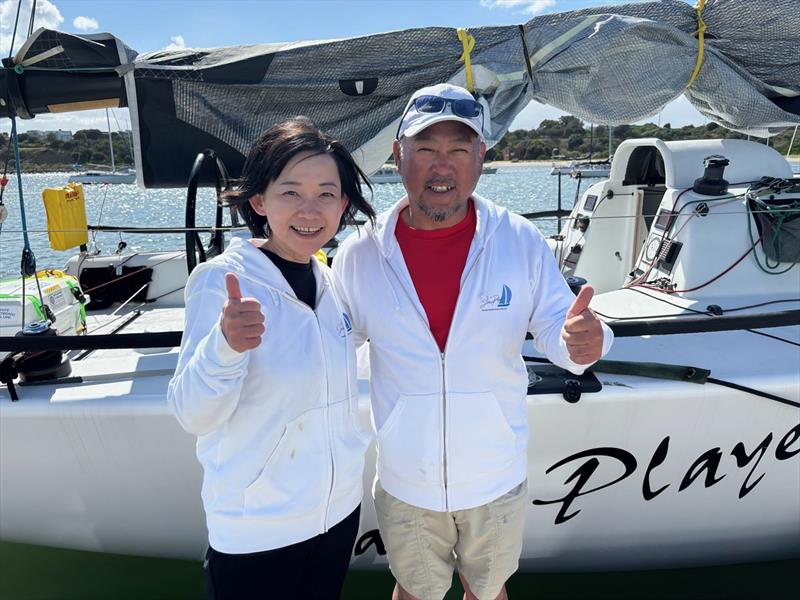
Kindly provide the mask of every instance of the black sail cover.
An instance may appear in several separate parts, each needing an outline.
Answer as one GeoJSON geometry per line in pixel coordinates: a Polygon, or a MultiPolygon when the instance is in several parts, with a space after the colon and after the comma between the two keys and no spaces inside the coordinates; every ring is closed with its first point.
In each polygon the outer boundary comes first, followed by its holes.
{"type": "MultiPolygon", "coordinates": [[[[130,109],[139,184],[148,187],[183,187],[197,153],[209,147],[219,154],[233,176],[238,176],[251,143],[269,126],[293,116],[306,115],[321,129],[345,142],[367,173],[376,170],[389,155],[400,116],[409,97],[419,87],[445,82],[466,86],[468,80],[458,31],[450,28],[418,28],[346,39],[137,53],[109,34],[79,36],[40,29],[0,74],[0,116],[31,116],[54,105],[74,102],[83,91],[87,101],[117,95],[117,103],[130,109]]],[[[800,123],[800,0],[718,0],[706,3],[701,13],[705,26],[702,63],[695,78],[691,79],[698,61],[698,15],[693,6],[678,0],[665,0],[585,9],[536,17],[523,25],[469,28],[475,43],[469,55],[474,93],[485,106],[487,142],[493,144],[502,137],[517,114],[532,100],[553,106],[589,122],[611,125],[631,123],[659,113],[663,106],[683,94],[704,116],[730,129],[765,136],[800,123]]]]}

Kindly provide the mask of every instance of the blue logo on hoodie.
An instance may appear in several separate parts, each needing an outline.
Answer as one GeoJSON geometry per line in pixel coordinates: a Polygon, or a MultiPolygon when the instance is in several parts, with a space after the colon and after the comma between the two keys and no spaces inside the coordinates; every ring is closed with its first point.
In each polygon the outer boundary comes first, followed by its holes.
{"type": "Polygon", "coordinates": [[[503,284],[500,294],[496,294],[484,295],[480,297],[480,308],[482,311],[503,310],[509,308],[512,297],[512,292],[509,286],[503,284]]]}
{"type": "Polygon", "coordinates": [[[512,295],[510,288],[506,285],[502,285],[502,291],[501,296],[497,305],[498,307],[503,308],[508,307],[510,303],[512,295]]]}
{"type": "Polygon", "coordinates": [[[337,331],[340,337],[344,337],[352,332],[352,325],[350,319],[346,313],[342,313],[342,321],[337,326],[337,331]]]}

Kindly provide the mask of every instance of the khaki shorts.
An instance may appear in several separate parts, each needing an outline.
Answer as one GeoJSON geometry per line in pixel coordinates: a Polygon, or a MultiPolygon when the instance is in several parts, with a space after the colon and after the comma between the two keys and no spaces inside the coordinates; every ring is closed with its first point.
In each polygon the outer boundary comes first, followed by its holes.
{"type": "Polygon", "coordinates": [[[480,600],[495,600],[507,580],[517,569],[522,546],[527,492],[527,482],[522,483],[506,494],[487,504],[470,509],[451,512],[436,512],[412,506],[390,495],[376,481],[374,489],[375,506],[380,531],[389,559],[391,571],[400,585],[409,593],[421,600],[441,600],[451,586],[453,569],[457,567],[459,572],[466,580],[473,594],[480,600]]]}

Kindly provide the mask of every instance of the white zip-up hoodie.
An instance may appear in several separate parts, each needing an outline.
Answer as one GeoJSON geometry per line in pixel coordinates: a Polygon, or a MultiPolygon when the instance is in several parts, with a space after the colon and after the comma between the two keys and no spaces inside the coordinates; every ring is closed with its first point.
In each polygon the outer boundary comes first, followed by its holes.
{"type": "Polygon", "coordinates": [[[168,400],[183,429],[198,436],[197,455],[204,469],[202,496],[207,517],[210,545],[218,551],[234,554],[249,553],[283,547],[321,534],[350,514],[362,500],[364,455],[371,436],[358,425],[354,350],[349,322],[332,284],[330,269],[311,260],[317,283],[316,310],[299,301],[277,267],[249,241],[235,238],[222,255],[198,266],[191,275],[185,289],[186,305],[185,326],[177,368],[168,390],[168,400]],[[265,318],[266,331],[258,348],[240,354],[228,346],[220,327],[220,315],[227,296],[224,278],[227,271],[237,275],[243,296],[259,299],[265,318]]]}
{"type": "MultiPolygon", "coordinates": [[[[461,287],[444,353],[437,346],[394,233],[399,214],[409,201],[405,197],[379,218],[374,228],[367,227],[367,235],[354,233],[339,247],[333,268],[351,317],[357,346],[369,337],[372,409],[378,440],[378,477],[385,491],[410,504],[435,511],[455,511],[483,505],[507,492],[526,479],[528,430],[526,397],[528,377],[521,353],[527,331],[533,334],[535,344],[552,362],[579,375],[588,365],[573,364],[560,334],[566,313],[574,299],[542,235],[527,220],[473,194],[477,217],[476,230],[461,278],[461,287]]],[[[609,351],[614,334],[604,325],[603,354],[609,351]]]]}

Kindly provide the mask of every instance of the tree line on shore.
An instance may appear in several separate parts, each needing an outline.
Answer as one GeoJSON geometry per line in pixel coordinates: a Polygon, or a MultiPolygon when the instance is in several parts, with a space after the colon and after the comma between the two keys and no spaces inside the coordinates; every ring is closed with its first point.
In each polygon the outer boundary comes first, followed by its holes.
{"type": "MultiPolygon", "coordinates": [[[[563,116],[556,120],[543,120],[537,129],[509,131],[487,154],[487,160],[534,160],[591,158],[595,160],[604,160],[608,158],[608,126],[588,126],[575,116],[563,116]]],[[[625,139],[656,138],[666,141],[725,138],[730,139],[748,139],[748,135],[729,130],[712,122],[699,126],[689,125],[675,129],[668,123],[661,126],[651,123],[640,125],[619,125],[611,128],[612,150],[625,139]]],[[[769,145],[783,155],[787,154],[793,131],[789,129],[769,138],[769,145]]],[[[800,139],[794,142],[793,153],[800,153],[800,139]]],[[[760,138],[750,138],[756,141],[765,142],[760,138]]]]}
{"type": "MultiPolygon", "coordinates": [[[[492,148],[488,150],[486,160],[513,160],[586,159],[605,160],[608,156],[608,128],[604,126],[588,126],[574,116],[563,116],[556,120],[545,120],[535,129],[510,131],[492,148]]],[[[69,141],[58,140],[54,132],[45,136],[38,136],[25,133],[19,134],[20,157],[25,172],[61,171],[79,168],[110,167],[111,159],[107,132],[94,129],[77,131],[69,141]]],[[[701,126],[688,125],[680,128],[672,128],[669,123],[662,126],[651,123],[640,125],[621,125],[612,127],[612,150],[625,139],[654,137],[667,141],[718,138],[748,139],[746,135],[726,129],[712,122],[701,126]]],[[[131,132],[113,132],[112,139],[116,167],[133,165],[131,132]]],[[[793,135],[790,128],[771,138],[768,143],[784,156],[788,150],[793,135]]],[[[9,133],[0,133],[0,161],[9,158],[9,166],[13,168],[13,153],[9,153],[9,133]]],[[[794,143],[793,153],[800,153],[800,139],[794,143]]]]}
{"type": "MultiPolygon", "coordinates": [[[[75,169],[100,167],[110,169],[111,161],[108,133],[95,129],[78,130],[70,140],[58,140],[54,131],[43,136],[24,133],[18,135],[20,158],[24,172],[66,171],[75,169]]],[[[114,161],[117,168],[133,165],[131,133],[127,131],[111,133],[114,153],[114,161]]],[[[5,163],[10,135],[3,132],[0,136],[0,155],[5,163]]],[[[9,164],[13,167],[14,161],[13,152],[11,152],[9,164]]]]}

